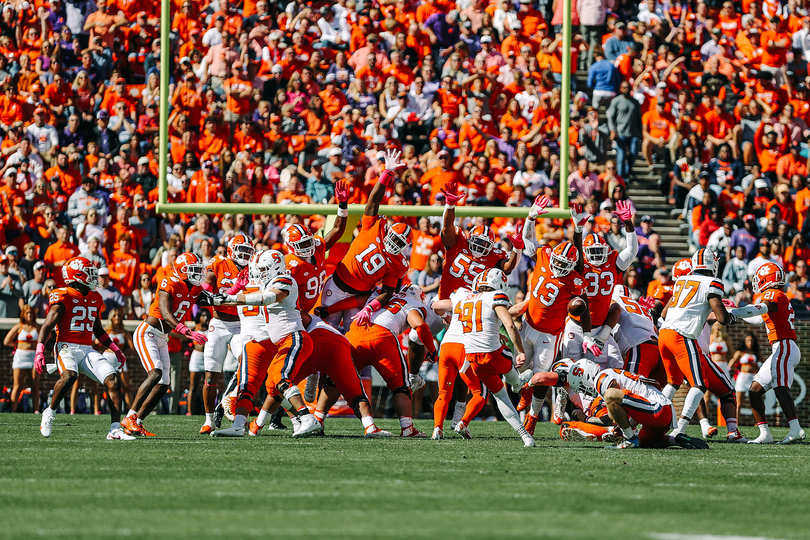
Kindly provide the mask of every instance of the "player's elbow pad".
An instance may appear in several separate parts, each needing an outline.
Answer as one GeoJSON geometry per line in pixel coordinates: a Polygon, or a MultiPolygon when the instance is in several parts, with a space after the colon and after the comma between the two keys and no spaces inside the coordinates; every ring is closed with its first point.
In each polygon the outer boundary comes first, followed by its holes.
{"type": "Polygon", "coordinates": [[[731,309],[730,312],[738,318],[745,318],[759,316],[766,314],[769,310],[765,304],[751,304],[751,305],[731,309]]]}

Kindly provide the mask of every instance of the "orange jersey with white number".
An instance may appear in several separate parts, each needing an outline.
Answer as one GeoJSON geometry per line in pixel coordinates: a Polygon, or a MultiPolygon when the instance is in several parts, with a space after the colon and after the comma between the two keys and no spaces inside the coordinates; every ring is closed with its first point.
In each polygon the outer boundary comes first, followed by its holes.
{"type": "Polygon", "coordinates": [[[407,274],[408,262],[402,254],[396,255],[391,255],[384,250],[383,243],[386,232],[386,219],[381,216],[363,216],[360,233],[353,240],[348,252],[337,266],[335,273],[346,285],[359,292],[369,292],[380,282],[385,286],[396,286],[399,280],[407,274]]]}
{"type": "Polygon", "coordinates": [[[326,247],[324,240],[316,236],[314,240],[315,244],[315,252],[312,257],[305,259],[299,257],[291,253],[285,256],[286,267],[298,285],[298,301],[299,309],[305,312],[310,312],[315,306],[322,291],[326,275],[325,265],[326,247]]]}
{"type": "Polygon", "coordinates": [[[454,247],[447,250],[439,290],[439,299],[448,299],[450,294],[463,287],[471,289],[475,277],[486,269],[496,267],[499,262],[507,258],[507,254],[499,248],[494,248],[484,257],[480,259],[475,259],[469,249],[467,235],[460,228],[456,227],[457,241],[454,247]]]}
{"type": "MultiPolygon", "coordinates": [[[[230,259],[221,255],[217,255],[211,258],[207,266],[207,271],[215,273],[216,279],[215,292],[220,293],[227,291],[234,283],[240,271],[234,262],[230,259]]],[[[218,306],[213,308],[216,312],[230,315],[237,316],[237,308],[234,306],[218,306]]]]}
{"type": "Polygon", "coordinates": [[[166,291],[172,300],[172,305],[171,309],[175,319],[179,322],[183,322],[186,318],[187,314],[195,303],[202,290],[201,286],[194,286],[189,289],[186,282],[173,275],[162,279],[158,286],[154,299],[149,308],[148,315],[163,320],[159,306],[160,291],[166,291]]]}
{"type": "Polygon", "coordinates": [[[585,283],[579,273],[573,270],[566,276],[556,277],[552,276],[550,261],[551,248],[546,245],[537,249],[537,263],[530,277],[529,286],[530,293],[526,318],[531,327],[543,333],[558,334],[563,331],[568,313],[567,309],[569,301],[573,298],[581,295],[585,283]]]}
{"type": "Polygon", "coordinates": [[[584,291],[588,299],[592,328],[600,327],[605,322],[611,303],[613,290],[616,284],[622,284],[622,274],[616,263],[618,252],[614,250],[609,255],[607,260],[602,266],[594,266],[586,261],[584,267],[584,276],[585,286],[584,291]]]}
{"type": "Polygon", "coordinates": [[[105,306],[101,295],[95,290],[90,291],[85,297],[79,291],[71,287],[62,287],[53,291],[49,296],[49,304],[53,306],[61,303],[64,307],[64,311],[56,326],[56,342],[83,345],[92,345],[94,337],[93,330],[95,320],[103,313],[105,306]]]}
{"type": "Polygon", "coordinates": [[[796,335],[794,325],[794,312],[789,299],[783,290],[772,289],[768,289],[754,297],[754,303],[771,302],[777,304],[778,310],[772,313],[767,313],[762,316],[767,328],[769,341],[771,344],[784,339],[796,340],[796,335]]]}

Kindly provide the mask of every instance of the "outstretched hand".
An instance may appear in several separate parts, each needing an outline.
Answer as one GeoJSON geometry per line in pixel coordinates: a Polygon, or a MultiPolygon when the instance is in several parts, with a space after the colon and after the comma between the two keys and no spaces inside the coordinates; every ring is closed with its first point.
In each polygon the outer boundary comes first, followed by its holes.
{"type": "Polygon", "coordinates": [[[341,180],[336,183],[334,191],[335,191],[335,198],[338,203],[347,203],[349,195],[349,190],[347,182],[343,180],[341,180]]]}
{"type": "Polygon", "coordinates": [[[385,159],[385,164],[386,170],[393,172],[400,168],[406,167],[408,165],[406,163],[399,160],[401,152],[394,150],[388,149],[390,150],[386,150],[385,159]]]}
{"type": "Polygon", "coordinates": [[[632,208],[631,204],[627,201],[620,200],[615,203],[616,209],[614,213],[623,221],[630,221],[633,215],[632,208]]]}
{"type": "Polygon", "coordinates": [[[547,196],[543,195],[538,195],[534,201],[529,213],[529,218],[533,220],[544,214],[548,212],[547,208],[550,204],[550,200],[547,196]]]}
{"type": "Polygon", "coordinates": [[[582,205],[575,203],[571,206],[570,212],[575,228],[575,232],[581,233],[586,223],[590,219],[591,215],[584,211],[582,205]]]}
{"type": "Polygon", "coordinates": [[[515,234],[508,237],[509,241],[511,242],[515,249],[521,250],[525,248],[525,243],[522,236],[522,229],[524,225],[519,225],[516,229],[515,234]]]}
{"type": "Polygon", "coordinates": [[[456,206],[464,196],[458,193],[458,185],[456,181],[450,179],[439,191],[444,195],[446,205],[451,206],[456,206]]]}

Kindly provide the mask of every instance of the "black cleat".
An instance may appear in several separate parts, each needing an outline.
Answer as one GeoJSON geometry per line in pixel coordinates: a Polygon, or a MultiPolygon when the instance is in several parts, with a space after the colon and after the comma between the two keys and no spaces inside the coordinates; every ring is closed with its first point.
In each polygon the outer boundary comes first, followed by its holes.
{"type": "Polygon", "coordinates": [[[683,448],[688,449],[709,449],[709,445],[704,440],[696,438],[689,437],[688,435],[682,433],[675,436],[675,441],[677,445],[683,448]]]}
{"type": "Polygon", "coordinates": [[[222,420],[224,416],[224,408],[220,405],[215,409],[214,418],[214,425],[217,430],[221,428],[222,420]]]}

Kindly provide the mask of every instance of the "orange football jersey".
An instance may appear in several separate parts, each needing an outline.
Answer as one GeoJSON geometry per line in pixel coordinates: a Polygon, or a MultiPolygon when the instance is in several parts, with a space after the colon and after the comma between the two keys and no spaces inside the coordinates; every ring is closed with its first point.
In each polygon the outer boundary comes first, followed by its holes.
{"type": "MultiPolygon", "coordinates": [[[[215,292],[219,293],[227,291],[234,283],[240,271],[234,262],[230,259],[221,255],[217,255],[209,260],[206,271],[215,273],[216,279],[215,292]]],[[[232,315],[235,317],[238,315],[236,306],[219,306],[212,308],[217,312],[232,315]]]]}
{"type": "Polygon", "coordinates": [[[604,323],[610,307],[613,290],[616,284],[622,284],[622,274],[615,263],[619,253],[612,249],[607,260],[603,265],[597,267],[585,261],[584,269],[585,293],[587,295],[591,317],[591,324],[594,329],[604,323]]]}
{"type": "Polygon", "coordinates": [[[93,329],[96,318],[100,317],[105,307],[103,299],[97,291],[92,290],[85,296],[72,287],[62,287],[53,291],[49,296],[49,305],[63,304],[65,310],[56,326],[56,342],[84,345],[92,345],[94,337],[93,329]]]}
{"type": "Polygon", "coordinates": [[[408,268],[408,262],[401,253],[395,256],[388,253],[384,250],[383,243],[386,231],[386,218],[381,216],[363,216],[360,233],[353,240],[348,252],[337,266],[335,273],[346,285],[359,292],[369,292],[380,282],[386,286],[396,286],[399,280],[405,276],[408,268]]]}
{"type": "Polygon", "coordinates": [[[794,325],[794,319],[795,315],[790,301],[785,292],[775,289],[768,289],[754,297],[754,303],[767,302],[771,302],[777,304],[778,310],[772,313],[767,313],[763,316],[767,329],[769,342],[772,344],[777,341],[785,339],[796,340],[796,335],[794,325]]]}
{"type": "Polygon", "coordinates": [[[301,311],[310,312],[315,306],[322,291],[326,276],[325,264],[326,248],[324,240],[316,236],[314,240],[315,244],[315,253],[309,260],[303,259],[291,253],[286,255],[285,259],[287,268],[298,285],[298,306],[301,311]]]}
{"type": "Polygon", "coordinates": [[[500,261],[507,259],[507,254],[499,248],[495,247],[484,257],[480,259],[475,259],[469,249],[468,236],[460,228],[456,227],[457,240],[456,245],[447,250],[439,290],[439,299],[448,299],[453,292],[462,287],[471,288],[475,277],[486,269],[496,267],[500,261]]]}
{"type": "Polygon", "coordinates": [[[158,286],[154,299],[147,314],[163,321],[159,306],[159,297],[161,291],[166,291],[172,299],[172,312],[178,322],[182,322],[187,319],[186,315],[195,303],[202,290],[201,286],[193,286],[190,290],[184,281],[173,275],[163,279],[158,286]]]}
{"type": "Polygon", "coordinates": [[[531,327],[543,333],[558,334],[562,332],[565,326],[569,301],[574,297],[582,294],[584,282],[580,274],[573,270],[567,276],[555,277],[551,274],[550,256],[552,249],[546,245],[537,249],[537,263],[530,277],[529,286],[530,293],[527,314],[527,321],[531,327]]]}

